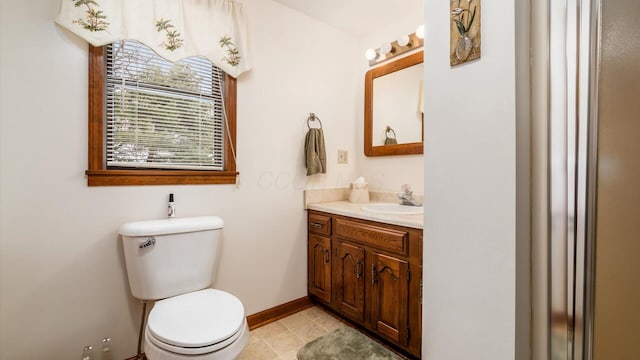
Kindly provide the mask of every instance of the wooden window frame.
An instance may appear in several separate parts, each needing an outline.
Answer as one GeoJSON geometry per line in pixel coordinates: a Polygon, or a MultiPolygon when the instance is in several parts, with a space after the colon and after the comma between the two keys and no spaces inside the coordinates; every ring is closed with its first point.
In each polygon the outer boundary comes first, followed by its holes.
{"type": "Polygon", "coordinates": [[[228,123],[224,125],[229,136],[225,136],[224,142],[225,155],[224,170],[183,170],[161,169],[109,169],[106,164],[105,149],[105,126],[106,122],[105,99],[105,55],[104,46],[96,47],[89,45],[89,65],[88,116],[88,169],[86,173],[88,186],[160,185],[217,184],[235,184],[237,174],[236,165],[232,155],[235,151],[236,137],[236,79],[225,73],[225,79],[224,100],[228,123]]]}

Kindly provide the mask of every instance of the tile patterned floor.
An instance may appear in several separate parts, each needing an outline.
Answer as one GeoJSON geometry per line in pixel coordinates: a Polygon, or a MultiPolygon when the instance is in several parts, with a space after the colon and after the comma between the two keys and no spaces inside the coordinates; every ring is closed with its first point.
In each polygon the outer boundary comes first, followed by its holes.
{"type": "Polygon", "coordinates": [[[335,317],[318,307],[314,306],[254,330],[250,332],[250,337],[247,345],[244,351],[240,357],[240,360],[296,360],[296,353],[303,345],[317,338],[347,325],[335,317]]]}

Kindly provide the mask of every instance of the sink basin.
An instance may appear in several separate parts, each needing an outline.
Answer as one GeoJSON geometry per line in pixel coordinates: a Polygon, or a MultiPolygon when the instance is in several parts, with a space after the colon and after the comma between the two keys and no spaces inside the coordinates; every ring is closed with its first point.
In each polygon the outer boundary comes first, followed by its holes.
{"type": "Polygon", "coordinates": [[[387,214],[408,215],[423,214],[423,206],[412,206],[402,205],[394,203],[371,203],[373,204],[368,204],[361,207],[362,210],[368,211],[376,213],[387,214]]]}

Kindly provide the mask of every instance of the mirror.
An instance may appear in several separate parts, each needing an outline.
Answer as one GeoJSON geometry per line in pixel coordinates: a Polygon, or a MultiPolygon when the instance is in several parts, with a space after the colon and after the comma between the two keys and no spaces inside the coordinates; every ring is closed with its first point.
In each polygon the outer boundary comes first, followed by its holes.
{"type": "Polygon", "coordinates": [[[421,51],[367,71],[365,78],[364,143],[366,156],[376,156],[418,154],[423,154],[423,117],[422,104],[423,52],[421,51]]]}

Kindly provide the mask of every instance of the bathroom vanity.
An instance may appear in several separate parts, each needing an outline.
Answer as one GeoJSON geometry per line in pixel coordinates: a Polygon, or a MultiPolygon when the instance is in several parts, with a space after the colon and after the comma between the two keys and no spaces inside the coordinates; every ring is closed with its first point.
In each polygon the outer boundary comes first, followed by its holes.
{"type": "Polygon", "coordinates": [[[347,320],[387,343],[418,359],[421,353],[422,215],[386,217],[359,211],[359,205],[336,201],[335,206],[310,206],[308,213],[308,293],[313,300],[327,307],[347,320]]]}

